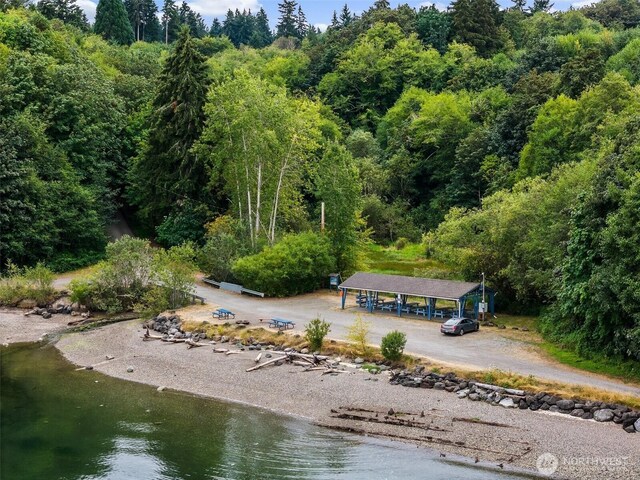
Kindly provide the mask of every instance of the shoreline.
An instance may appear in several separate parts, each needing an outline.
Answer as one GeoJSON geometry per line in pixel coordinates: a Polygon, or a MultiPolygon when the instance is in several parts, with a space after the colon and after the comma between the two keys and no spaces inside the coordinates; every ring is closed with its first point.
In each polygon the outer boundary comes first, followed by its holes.
{"type": "Polygon", "coordinates": [[[141,341],[143,330],[138,320],[111,325],[85,332],[65,334],[54,344],[68,360],[79,366],[91,365],[99,372],[119,378],[229,402],[238,403],[302,419],[329,428],[414,444],[479,462],[478,466],[495,468],[501,466],[534,475],[538,474],[536,463],[541,454],[550,453],[560,460],[556,478],[597,479],[604,478],[635,479],[638,466],[637,453],[640,449],[640,435],[626,433],[619,426],[525,410],[512,410],[458,398],[447,392],[392,386],[385,374],[373,375],[359,371],[333,376],[321,376],[320,372],[303,372],[302,368],[286,364],[247,373],[246,368],[254,366],[255,350],[233,355],[214,354],[212,345],[188,350],[184,345],[141,341]],[[391,425],[378,421],[390,408],[412,419],[411,425],[391,425]],[[621,458],[623,465],[602,465],[597,459],[621,458]],[[105,362],[107,354],[116,358],[105,362]],[[588,465],[588,458],[596,459],[588,465]]]}

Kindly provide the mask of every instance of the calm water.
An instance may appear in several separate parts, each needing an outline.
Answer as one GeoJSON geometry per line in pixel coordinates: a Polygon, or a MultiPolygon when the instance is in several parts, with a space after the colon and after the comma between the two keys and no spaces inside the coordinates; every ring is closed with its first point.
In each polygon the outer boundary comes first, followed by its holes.
{"type": "Polygon", "coordinates": [[[169,392],[159,393],[153,388],[107,377],[92,371],[76,371],[53,347],[23,346],[0,348],[1,367],[0,440],[0,479],[11,480],[172,479],[380,479],[387,478],[472,479],[523,478],[450,462],[435,456],[431,451],[400,444],[340,434],[301,421],[255,409],[169,392]]]}

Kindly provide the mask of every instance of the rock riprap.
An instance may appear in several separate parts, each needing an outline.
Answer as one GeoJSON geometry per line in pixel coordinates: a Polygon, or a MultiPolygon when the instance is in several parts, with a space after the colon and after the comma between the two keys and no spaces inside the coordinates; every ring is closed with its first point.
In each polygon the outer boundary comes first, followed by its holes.
{"type": "Polygon", "coordinates": [[[407,387],[443,390],[454,393],[460,398],[466,398],[472,401],[484,401],[493,405],[516,409],[540,410],[565,414],[588,420],[594,420],[598,422],[612,422],[621,425],[626,432],[633,433],[640,430],[640,412],[625,406],[597,401],[564,398],[544,392],[535,393],[517,389],[511,389],[460,378],[453,373],[442,374],[434,372],[425,372],[422,365],[411,371],[403,370],[391,372],[390,383],[407,387]]]}

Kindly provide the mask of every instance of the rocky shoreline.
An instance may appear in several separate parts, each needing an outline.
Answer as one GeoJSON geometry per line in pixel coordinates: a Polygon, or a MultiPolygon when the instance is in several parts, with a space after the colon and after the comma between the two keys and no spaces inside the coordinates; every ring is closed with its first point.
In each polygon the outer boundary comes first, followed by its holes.
{"type": "Polygon", "coordinates": [[[484,467],[525,469],[533,473],[538,473],[537,461],[548,453],[558,460],[556,478],[595,479],[635,479],[639,467],[637,453],[640,449],[640,435],[629,435],[612,422],[600,423],[550,411],[496,407],[485,401],[471,401],[445,389],[401,388],[386,380],[395,376],[387,372],[375,374],[354,365],[345,367],[345,373],[328,375],[285,362],[277,368],[266,367],[256,372],[246,372],[256,364],[256,345],[239,346],[230,338],[221,346],[222,338],[214,346],[201,339],[204,348],[190,348],[183,343],[142,341],[146,329],[138,322],[124,322],[93,330],[64,335],[56,345],[70,361],[116,377],[152,385],[161,390],[168,388],[269,409],[276,412],[305,418],[317,424],[334,429],[414,443],[440,451],[443,455],[454,454],[464,456],[484,467]],[[232,356],[214,352],[222,346],[237,353],[232,356]],[[619,460],[617,465],[605,463],[611,457],[619,460]]]}
{"type": "MultiPolygon", "coordinates": [[[[569,415],[573,417],[600,422],[612,422],[621,426],[626,433],[640,432],[640,412],[623,405],[583,399],[564,398],[544,392],[532,392],[516,389],[511,389],[457,377],[454,373],[441,374],[425,371],[425,366],[417,366],[413,371],[405,370],[390,371],[389,384],[407,387],[441,390],[456,394],[459,399],[467,398],[472,401],[483,401],[494,406],[535,411],[539,410],[569,415]]],[[[157,316],[144,324],[149,328],[163,334],[168,341],[185,339],[198,341],[208,339],[204,332],[186,332],[182,330],[180,317],[174,314],[157,316]]],[[[253,341],[230,339],[235,342],[238,349],[259,350],[271,349],[282,350],[276,345],[262,345],[253,341]]],[[[390,369],[381,363],[377,369],[368,372],[373,374],[390,369]]],[[[228,342],[230,338],[217,336],[216,341],[228,342]]],[[[363,364],[362,359],[356,359],[355,364],[363,364]]]]}
{"type": "Polygon", "coordinates": [[[503,388],[499,386],[482,383],[456,377],[453,373],[443,375],[433,372],[425,372],[424,367],[420,366],[412,372],[406,371],[395,372],[390,380],[390,384],[401,385],[406,387],[442,390],[457,394],[458,398],[467,398],[472,401],[483,401],[492,405],[501,407],[535,411],[539,410],[568,415],[586,420],[594,420],[598,422],[607,422],[611,421],[616,424],[620,424],[625,432],[630,433],[640,432],[640,411],[634,410],[626,406],[590,400],[572,399],[563,398],[543,392],[534,393],[522,390],[503,388]]]}

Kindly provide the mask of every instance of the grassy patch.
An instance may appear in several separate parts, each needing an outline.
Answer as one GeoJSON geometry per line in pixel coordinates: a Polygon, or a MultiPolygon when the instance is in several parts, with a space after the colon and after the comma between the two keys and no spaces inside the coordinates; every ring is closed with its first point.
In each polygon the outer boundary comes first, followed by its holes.
{"type": "Polygon", "coordinates": [[[432,259],[424,258],[425,250],[423,244],[409,244],[405,247],[399,250],[393,246],[385,247],[375,244],[368,244],[364,253],[366,270],[372,273],[390,274],[412,276],[419,274],[419,276],[431,276],[441,278],[452,278],[452,274],[451,270],[441,263],[432,259]]]}
{"type": "Polygon", "coordinates": [[[561,363],[583,370],[607,376],[618,378],[624,381],[640,383],[640,362],[635,362],[630,360],[624,361],[602,357],[595,359],[589,359],[582,357],[573,351],[564,349],[556,345],[544,341],[540,346],[542,350],[555,360],[561,363]]]}

